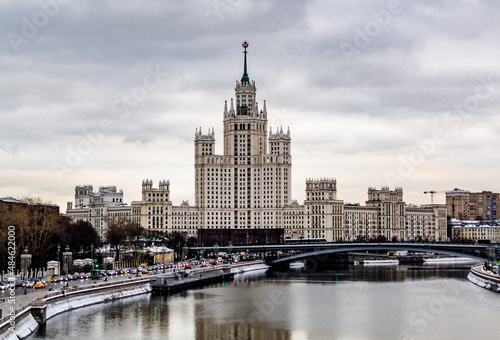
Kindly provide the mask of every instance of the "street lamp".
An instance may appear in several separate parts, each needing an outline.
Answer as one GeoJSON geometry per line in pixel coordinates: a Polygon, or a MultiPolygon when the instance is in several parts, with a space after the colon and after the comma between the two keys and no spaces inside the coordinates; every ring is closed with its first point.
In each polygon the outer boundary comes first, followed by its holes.
{"type": "Polygon", "coordinates": [[[136,262],[137,266],[136,277],[139,277],[139,255],[138,251],[137,246],[139,239],[139,229],[137,229],[136,240],[135,244],[136,262]]]}
{"type": "MultiPolygon", "coordinates": [[[[118,269],[120,269],[124,266],[121,264],[120,255],[120,251],[121,245],[119,244],[117,244],[115,255],[115,261],[119,264],[117,265],[121,268],[118,269]]],[[[113,269],[115,269],[114,267],[113,269]]]]}
{"type": "Polygon", "coordinates": [[[92,268],[91,270],[93,271],[95,269],[93,257],[93,253],[94,247],[93,242],[90,247],[91,251],[91,264],[92,268]]]}
{"type": "MultiPolygon", "coordinates": [[[[28,274],[28,268],[29,264],[25,262],[23,266],[24,271],[23,274],[24,278],[26,278],[28,274]]],[[[28,253],[29,252],[27,246],[25,246],[24,253],[26,257],[28,253]]]]}
{"type": "Polygon", "coordinates": [[[103,258],[104,266],[104,274],[105,272],[104,281],[108,282],[107,281],[108,274],[107,271],[107,263],[109,254],[108,252],[107,256],[105,251],[103,254],[102,260],[103,258]]]}
{"type": "MultiPolygon", "coordinates": [[[[66,260],[67,270],[67,274],[69,274],[69,260],[68,256],[66,260]]],[[[65,251],[68,252],[70,251],[69,245],[66,245],[65,251]]]]}
{"type": "Polygon", "coordinates": [[[163,245],[162,248],[162,261],[163,273],[165,273],[166,262],[165,259],[165,245],[163,245]]]}
{"type": "Polygon", "coordinates": [[[60,275],[60,245],[59,243],[57,247],[58,261],[58,275],[60,275]]]}
{"type": "MultiPolygon", "coordinates": [[[[28,260],[28,256],[30,257],[30,255],[28,255],[28,250],[27,246],[25,246],[24,254],[20,256],[22,261],[21,263],[22,269],[22,273],[23,279],[26,279],[28,275],[28,267],[29,265],[28,260]]],[[[24,288],[24,294],[27,294],[27,286],[25,283],[24,288]]]]}
{"type": "MultiPolygon", "coordinates": [[[[66,257],[65,255],[66,262],[66,266],[67,268],[66,275],[69,276],[69,265],[70,258],[68,254],[70,250],[69,245],[66,245],[65,252],[66,250],[66,257]]],[[[68,276],[68,280],[66,285],[68,288],[69,284],[69,278],[68,276]]]]}

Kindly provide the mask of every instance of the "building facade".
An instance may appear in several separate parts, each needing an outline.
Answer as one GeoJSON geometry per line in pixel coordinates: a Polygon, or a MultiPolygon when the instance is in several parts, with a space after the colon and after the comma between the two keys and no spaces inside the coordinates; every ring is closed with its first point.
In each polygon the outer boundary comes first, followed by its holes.
{"type": "Polygon", "coordinates": [[[455,188],[454,190],[446,192],[446,203],[449,217],[460,220],[468,220],[491,221],[498,220],[498,212],[500,208],[500,194],[489,191],[476,192],[472,193],[468,191],[455,188]]]}
{"type": "Polygon", "coordinates": [[[471,193],[470,196],[470,218],[475,220],[492,221],[498,219],[498,211],[500,202],[499,193],[494,193],[490,191],[481,191],[483,192],[471,193]]]}
{"type": "Polygon", "coordinates": [[[409,240],[424,239],[440,241],[446,241],[446,207],[438,205],[406,208],[402,188],[369,188],[366,206],[347,204],[337,198],[337,180],[332,178],[306,179],[305,200],[302,205],[292,198],[292,162],[290,129],[281,127],[274,129],[268,127],[268,113],[265,99],[260,110],[257,102],[255,81],[249,79],[247,68],[247,43],[244,42],[244,75],[236,82],[234,98],[224,104],[223,119],[222,154],[216,154],[216,138],[213,127],[204,134],[201,128],[196,129],[194,139],[195,168],[194,189],[195,202],[192,206],[185,202],[175,207],[170,199],[170,183],[162,179],[156,189],[152,180],[144,180],[142,184],[142,200],[132,202],[130,206],[122,204],[122,193],[111,190],[92,193],[92,186],[79,186],[75,188],[75,208],[68,206],[68,213],[76,218],[90,221],[103,237],[106,226],[103,217],[112,213],[125,215],[152,234],[180,232],[189,237],[197,237],[200,231],[207,230],[216,236],[215,230],[219,230],[219,242],[224,243],[224,235],[246,234],[246,243],[267,242],[269,233],[276,237],[275,230],[282,230],[281,240],[288,238],[321,238],[330,241],[356,241],[368,239],[389,240],[409,240]]]}
{"type": "Polygon", "coordinates": [[[74,220],[81,220],[90,222],[97,232],[99,236],[104,240],[109,218],[130,218],[131,214],[131,207],[123,202],[123,191],[118,191],[116,186],[100,186],[98,191],[94,193],[92,185],[79,185],[75,187],[75,194],[74,207],[72,202],[67,202],[67,207],[66,214],[74,220]]]}
{"type": "Polygon", "coordinates": [[[448,214],[448,217],[463,220],[470,220],[470,192],[456,188],[454,190],[446,192],[446,202],[448,214]]]}
{"type": "Polygon", "coordinates": [[[500,224],[493,222],[467,221],[462,221],[454,219],[451,221],[452,227],[452,240],[461,242],[465,241],[476,242],[483,242],[500,243],[500,224]]]}
{"type": "Polygon", "coordinates": [[[219,155],[215,154],[215,140],[214,129],[203,135],[201,128],[195,132],[195,204],[199,212],[199,228],[219,228],[252,229],[275,228],[282,225],[283,217],[283,207],[290,205],[291,183],[291,144],[290,131],[284,132],[282,128],[267,132],[267,110],[265,100],[261,111],[258,106],[255,81],[250,81],[247,71],[246,49],[248,45],[244,44],[244,72],[241,80],[236,82],[235,93],[235,100],[231,99],[230,108],[225,102],[223,114],[224,133],[223,138],[223,154],[219,155]]]}

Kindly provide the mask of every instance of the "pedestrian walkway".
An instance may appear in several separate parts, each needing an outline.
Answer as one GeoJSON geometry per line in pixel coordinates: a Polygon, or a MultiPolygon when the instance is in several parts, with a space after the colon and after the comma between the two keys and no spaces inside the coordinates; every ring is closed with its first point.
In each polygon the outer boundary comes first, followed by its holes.
{"type": "MultiPolygon", "coordinates": [[[[39,289],[27,288],[26,290],[23,288],[18,288],[14,291],[16,292],[15,301],[16,311],[23,307],[31,304],[31,302],[37,299],[42,298],[47,295],[51,292],[60,291],[67,287],[62,284],[49,284],[44,288],[39,289]]],[[[92,287],[94,284],[94,282],[101,283],[105,280],[85,280],[83,281],[79,281],[73,282],[69,286],[69,288],[78,286],[79,287],[92,287]]],[[[106,282],[114,282],[127,281],[131,277],[135,278],[136,276],[127,275],[118,276],[111,279],[106,282]]],[[[5,311],[8,306],[8,294],[4,294],[3,299],[5,299],[3,306],[5,311]]],[[[152,278],[156,275],[150,275],[144,276],[140,275],[143,277],[148,277],[152,278]]]]}

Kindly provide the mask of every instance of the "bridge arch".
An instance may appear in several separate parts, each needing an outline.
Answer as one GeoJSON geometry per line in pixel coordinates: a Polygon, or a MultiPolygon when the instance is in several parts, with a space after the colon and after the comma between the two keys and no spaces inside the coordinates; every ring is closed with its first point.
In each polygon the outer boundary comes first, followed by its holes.
{"type": "Polygon", "coordinates": [[[486,260],[485,257],[457,251],[438,249],[430,247],[423,247],[421,246],[417,247],[397,245],[392,245],[357,246],[347,246],[335,248],[328,248],[319,250],[315,250],[278,258],[268,262],[272,265],[283,264],[311,257],[318,256],[351,252],[373,250],[404,250],[418,252],[429,252],[454,256],[465,257],[480,261],[486,260]]]}

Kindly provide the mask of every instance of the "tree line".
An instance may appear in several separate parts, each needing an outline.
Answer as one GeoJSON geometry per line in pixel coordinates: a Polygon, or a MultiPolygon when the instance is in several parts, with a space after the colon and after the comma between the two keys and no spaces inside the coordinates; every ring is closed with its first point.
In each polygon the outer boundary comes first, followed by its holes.
{"type": "Polygon", "coordinates": [[[186,245],[192,245],[197,240],[192,238],[187,239],[185,234],[178,232],[170,233],[162,232],[148,233],[141,227],[128,218],[110,218],[105,221],[108,227],[103,241],[90,222],[80,220],[74,221],[70,217],[59,214],[59,207],[45,203],[39,198],[24,197],[19,200],[14,200],[10,202],[0,201],[0,271],[6,271],[8,254],[8,226],[14,226],[15,236],[17,267],[20,268],[20,256],[25,250],[32,255],[32,268],[39,268],[46,267],[48,261],[57,260],[59,244],[61,257],[67,246],[73,254],[73,258],[90,258],[91,246],[95,248],[101,247],[104,241],[115,249],[118,245],[141,246],[148,242],[140,237],[156,237],[156,243],[160,243],[174,250],[179,250],[186,245]]]}
{"type": "MultiPolygon", "coordinates": [[[[18,269],[20,265],[20,256],[27,248],[27,253],[32,254],[32,268],[46,267],[49,260],[57,260],[57,247],[59,243],[61,255],[68,245],[71,252],[78,253],[83,253],[90,250],[90,245],[100,246],[101,242],[97,233],[90,223],[82,221],[73,221],[68,217],[59,215],[59,207],[45,203],[39,198],[22,197],[22,199],[7,203],[1,201],[0,208],[0,259],[7,259],[8,243],[7,231],[9,226],[14,226],[17,265],[18,269]]],[[[0,265],[0,270],[6,270],[6,261],[1,260],[0,265]]]]}

